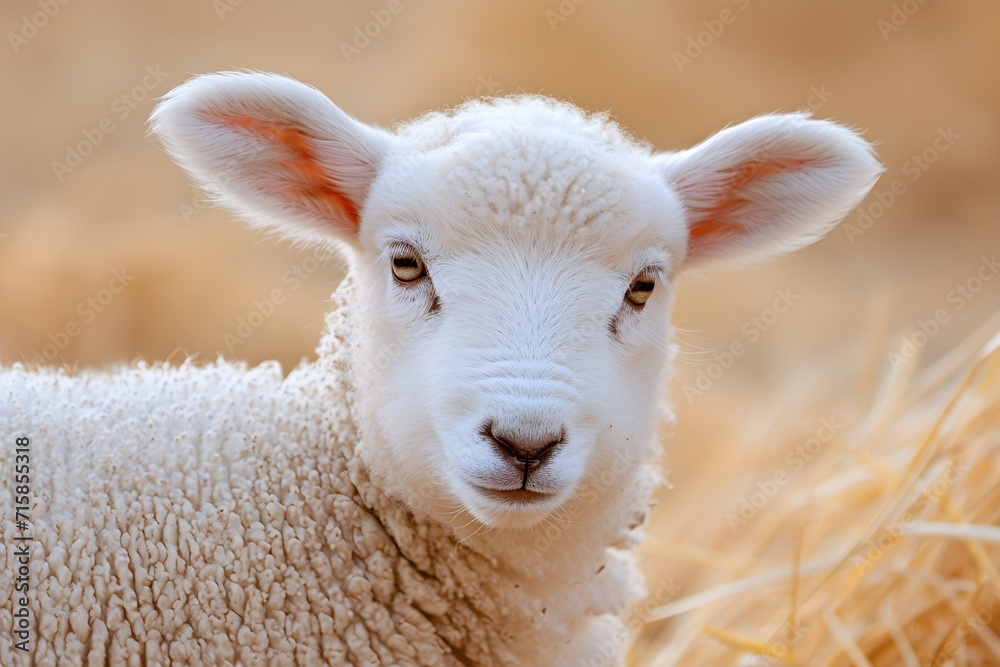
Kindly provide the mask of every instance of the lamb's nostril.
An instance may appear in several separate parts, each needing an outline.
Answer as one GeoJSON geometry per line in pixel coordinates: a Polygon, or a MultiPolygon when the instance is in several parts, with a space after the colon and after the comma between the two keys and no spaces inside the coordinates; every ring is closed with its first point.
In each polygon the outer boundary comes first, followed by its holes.
{"type": "Polygon", "coordinates": [[[481,435],[504,455],[530,467],[535,467],[543,462],[548,458],[558,445],[563,444],[566,438],[566,430],[563,426],[558,433],[525,434],[515,433],[497,428],[492,421],[486,421],[481,430],[481,435]]]}

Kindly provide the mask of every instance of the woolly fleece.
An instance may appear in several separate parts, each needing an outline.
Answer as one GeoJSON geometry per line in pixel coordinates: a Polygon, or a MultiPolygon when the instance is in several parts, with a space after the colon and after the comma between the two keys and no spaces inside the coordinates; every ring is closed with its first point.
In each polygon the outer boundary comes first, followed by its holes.
{"type": "MultiPolygon", "coordinates": [[[[58,370],[30,371],[18,366],[0,373],[0,470],[13,471],[15,436],[30,436],[33,502],[30,513],[31,652],[12,650],[15,567],[0,571],[0,662],[4,665],[129,664],[364,665],[552,664],[567,649],[558,642],[575,620],[586,625],[588,614],[559,619],[472,549],[457,545],[446,524],[419,521],[372,486],[354,451],[357,435],[351,416],[349,280],[337,292],[317,362],[302,364],[283,380],[280,367],[272,362],[253,368],[221,361],[202,367],[191,365],[123,368],[111,374],[88,372],[73,376],[58,370]]],[[[0,482],[3,533],[0,558],[13,565],[12,475],[0,482]]]]}

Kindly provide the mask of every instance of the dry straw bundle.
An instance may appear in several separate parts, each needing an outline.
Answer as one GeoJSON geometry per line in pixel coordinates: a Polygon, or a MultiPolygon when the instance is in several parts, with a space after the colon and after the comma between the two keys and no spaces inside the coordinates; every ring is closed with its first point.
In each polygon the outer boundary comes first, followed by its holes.
{"type": "MultiPolygon", "coordinates": [[[[837,435],[813,463],[769,476],[742,504],[723,509],[732,530],[698,531],[689,518],[659,527],[646,555],[649,562],[688,568],[681,594],[639,610],[643,631],[632,651],[630,664],[644,666],[889,665],[906,667],[1000,665],[1000,334],[982,343],[1000,328],[995,321],[917,377],[905,372],[887,373],[875,390],[867,416],[837,435]]],[[[778,446],[786,452],[802,451],[785,441],[778,446]]]]}

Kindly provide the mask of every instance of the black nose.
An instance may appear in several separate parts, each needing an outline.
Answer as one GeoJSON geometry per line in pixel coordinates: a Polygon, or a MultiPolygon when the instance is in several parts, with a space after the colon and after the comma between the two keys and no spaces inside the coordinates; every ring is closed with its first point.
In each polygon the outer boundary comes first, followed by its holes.
{"type": "Polygon", "coordinates": [[[566,432],[564,427],[557,433],[518,433],[497,428],[492,421],[487,421],[480,430],[483,437],[493,445],[504,458],[525,466],[525,473],[540,466],[548,459],[557,446],[565,442],[566,432]]]}

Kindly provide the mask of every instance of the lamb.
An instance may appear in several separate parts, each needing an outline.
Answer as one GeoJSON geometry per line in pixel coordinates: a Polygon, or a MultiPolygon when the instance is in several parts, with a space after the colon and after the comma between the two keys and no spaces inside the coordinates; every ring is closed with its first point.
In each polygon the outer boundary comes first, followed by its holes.
{"type": "Polygon", "coordinates": [[[637,543],[659,477],[657,426],[673,416],[663,394],[674,349],[668,318],[674,281],[687,268],[770,256],[815,242],[864,197],[882,171],[869,144],[851,130],[801,114],[762,116],[728,128],[690,150],[664,154],[630,137],[605,115],[589,115],[566,103],[531,95],[471,101],[449,112],[432,112],[390,131],[356,122],[317,90],[280,75],[242,72],[199,76],[169,93],[152,116],[152,130],[196,183],[254,227],[278,231],[295,241],[339,249],[348,260],[348,276],[336,290],[316,362],[303,362],[286,376],[277,364],[135,365],[101,373],[10,367],[0,371],[2,556],[12,567],[0,573],[0,663],[7,665],[127,664],[252,665],[620,665],[635,627],[626,612],[643,594],[642,577],[628,549],[637,543]],[[15,442],[30,448],[30,484],[14,483],[15,442]],[[28,530],[15,529],[13,507],[29,501],[28,530]]]}

